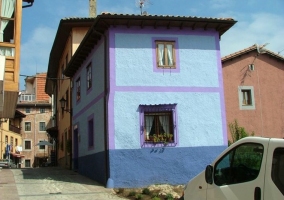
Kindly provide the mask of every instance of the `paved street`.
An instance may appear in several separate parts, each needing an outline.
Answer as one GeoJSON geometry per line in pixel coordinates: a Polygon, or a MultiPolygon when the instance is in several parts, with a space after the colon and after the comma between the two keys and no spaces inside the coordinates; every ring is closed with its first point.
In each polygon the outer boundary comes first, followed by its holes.
{"type": "Polygon", "coordinates": [[[21,169],[0,169],[0,199],[11,200],[48,200],[50,199],[55,200],[60,199],[73,200],[94,200],[123,199],[114,195],[111,189],[107,189],[96,182],[73,171],[56,167],[45,167],[41,168],[21,169]]]}

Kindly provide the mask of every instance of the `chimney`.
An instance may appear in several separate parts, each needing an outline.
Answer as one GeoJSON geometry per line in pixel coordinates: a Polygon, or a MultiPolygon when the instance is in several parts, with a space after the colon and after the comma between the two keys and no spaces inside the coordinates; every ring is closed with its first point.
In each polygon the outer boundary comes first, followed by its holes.
{"type": "Polygon", "coordinates": [[[89,0],[89,17],[96,17],[96,0],[89,0]]]}

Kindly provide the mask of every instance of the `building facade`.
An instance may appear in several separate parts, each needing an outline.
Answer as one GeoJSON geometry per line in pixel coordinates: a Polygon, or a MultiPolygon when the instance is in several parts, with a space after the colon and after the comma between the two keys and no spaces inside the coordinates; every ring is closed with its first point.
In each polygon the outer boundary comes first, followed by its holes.
{"type": "Polygon", "coordinates": [[[48,162],[51,162],[51,158],[49,158],[53,153],[55,146],[37,145],[40,141],[47,141],[53,144],[53,140],[51,140],[46,130],[47,126],[51,123],[52,117],[52,109],[51,98],[45,93],[44,89],[46,81],[46,73],[39,73],[32,77],[27,77],[25,80],[25,90],[21,92],[18,102],[17,106],[17,110],[18,110],[27,116],[23,119],[21,124],[22,144],[22,153],[24,156],[22,167],[39,167],[44,165],[48,162]]]}
{"type": "Polygon", "coordinates": [[[1,118],[0,121],[0,155],[1,155],[0,159],[9,159],[12,161],[11,162],[15,163],[16,167],[21,167],[22,161],[24,157],[24,155],[22,152],[22,142],[21,125],[22,119],[26,117],[25,116],[24,114],[17,110],[16,111],[14,117],[15,118],[1,118]]]}
{"type": "Polygon", "coordinates": [[[53,125],[47,129],[48,132],[51,136],[56,142],[56,148],[57,164],[62,167],[71,168],[72,128],[71,117],[72,107],[70,95],[71,91],[71,85],[70,78],[65,76],[63,73],[69,61],[78,47],[85,35],[91,25],[92,25],[94,18],[65,18],[60,21],[59,25],[53,46],[50,55],[47,75],[48,77],[45,87],[46,93],[53,97],[53,105],[54,113],[53,117],[54,121],[53,125]],[[66,104],[64,109],[61,108],[60,100],[62,99],[66,100],[66,104]]]}
{"type": "Polygon", "coordinates": [[[257,45],[252,46],[229,55],[222,58],[222,64],[225,95],[226,112],[227,120],[227,125],[237,120],[239,126],[244,127],[246,131],[250,133],[254,132],[256,136],[271,137],[284,138],[284,91],[281,83],[284,78],[284,73],[283,69],[284,65],[284,57],[265,48],[257,45]]]}
{"type": "Polygon", "coordinates": [[[28,7],[32,6],[34,0],[2,0],[0,3],[0,19],[1,23],[0,34],[0,91],[1,89],[0,98],[0,118],[13,118],[16,110],[17,100],[18,100],[19,86],[20,59],[21,28],[22,18],[22,9],[28,7]]]}
{"type": "Polygon", "coordinates": [[[202,170],[217,155],[227,147],[227,136],[221,62],[219,42],[221,35],[237,22],[232,19],[159,16],[147,16],[103,14],[98,16],[73,56],[64,72],[65,75],[72,78],[73,130],[73,153],[74,167],[78,172],[98,181],[109,187],[139,187],[157,183],[183,184],[202,170]]]}

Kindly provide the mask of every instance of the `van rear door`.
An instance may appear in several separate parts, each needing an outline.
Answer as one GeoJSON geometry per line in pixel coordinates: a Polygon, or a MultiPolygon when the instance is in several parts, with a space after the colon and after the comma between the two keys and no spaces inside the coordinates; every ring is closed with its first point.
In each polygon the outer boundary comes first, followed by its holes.
{"type": "Polygon", "coordinates": [[[272,200],[284,199],[284,140],[282,139],[271,139],[269,145],[268,150],[268,154],[267,161],[267,165],[266,169],[267,173],[265,175],[264,199],[269,199],[267,200],[274,199],[272,200]]]}
{"type": "Polygon", "coordinates": [[[264,192],[263,190],[264,186],[264,177],[268,143],[268,139],[260,139],[258,140],[250,140],[246,140],[246,142],[234,144],[218,159],[213,164],[213,184],[208,184],[207,195],[207,199],[210,200],[240,200],[247,199],[262,200],[264,192]]]}

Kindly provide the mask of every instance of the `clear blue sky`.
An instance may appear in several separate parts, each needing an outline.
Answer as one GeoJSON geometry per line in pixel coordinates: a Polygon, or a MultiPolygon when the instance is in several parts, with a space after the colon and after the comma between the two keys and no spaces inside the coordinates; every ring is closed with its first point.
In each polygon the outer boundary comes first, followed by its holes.
{"type": "MultiPolygon", "coordinates": [[[[262,44],[269,43],[266,48],[284,56],[284,0],[247,0],[245,1],[235,0],[150,0],[150,3],[143,8],[150,14],[156,15],[194,16],[203,17],[230,17],[238,21],[233,27],[222,36],[221,41],[221,54],[224,56],[256,44],[262,44]]],[[[49,55],[60,20],[66,17],[89,17],[89,0],[35,0],[33,7],[23,8],[21,60],[21,70],[20,74],[33,76],[36,72],[47,72],[49,55]]],[[[97,0],[97,14],[103,12],[107,12],[123,14],[140,14],[140,8],[136,5],[138,0],[97,0]]],[[[22,77],[20,88],[24,90],[24,82],[22,77]]]]}

